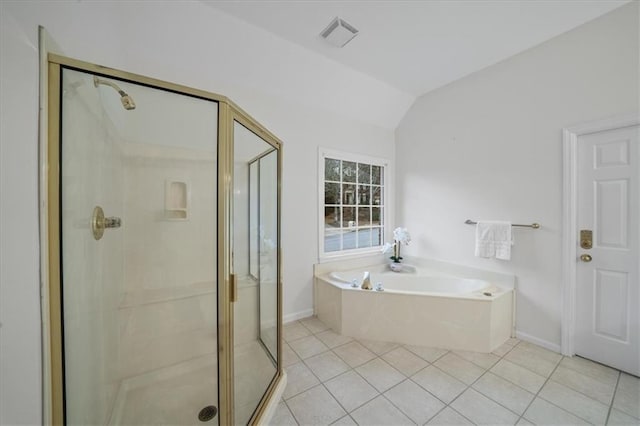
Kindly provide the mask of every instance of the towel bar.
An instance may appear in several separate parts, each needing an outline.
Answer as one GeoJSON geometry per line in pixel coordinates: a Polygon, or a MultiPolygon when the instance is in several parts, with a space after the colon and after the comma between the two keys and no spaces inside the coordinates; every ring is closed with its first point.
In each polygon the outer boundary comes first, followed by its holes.
{"type": "MultiPolygon", "coordinates": [[[[538,223],[534,223],[530,224],[512,224],[512,226],[517,227],[529,227],[534,229],[538,229],[540,228],[540,224],[538,223]]],[[[467,219],[464,223],[466,224],[473,225],[477,224],[477,222],[467,219]]]]}

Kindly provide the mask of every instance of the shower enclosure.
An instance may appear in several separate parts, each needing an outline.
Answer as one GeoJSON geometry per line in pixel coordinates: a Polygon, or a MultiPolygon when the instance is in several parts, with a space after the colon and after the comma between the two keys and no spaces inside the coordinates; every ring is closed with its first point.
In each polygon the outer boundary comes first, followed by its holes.
{"type": "Polygon", "coordinates": [[[218,95],[49,54],[47,174],[48,278],[47,328],[50,377],[45,380],[52,424],[246,424],[260,421],[283,378],[281,363],[280,206],[281,142],[228,99],[218,95]]]}

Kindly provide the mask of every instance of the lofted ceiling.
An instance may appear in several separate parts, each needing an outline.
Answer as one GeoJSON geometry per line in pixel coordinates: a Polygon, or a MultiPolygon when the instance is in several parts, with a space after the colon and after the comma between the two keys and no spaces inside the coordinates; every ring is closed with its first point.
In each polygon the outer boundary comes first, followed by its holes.
{"type": "Polygon", "coordinates": [[[412,96],[418,96],[514,55],[598,17],[628,2],[613,0],[533,0],[401,1],[264,0],[260,1],[239,0],[235,1],[203,0],[208,5],[353,69],[368,75],[412,96]],[[343,48],[333,47],[318,35],[337,15],[359,30],[359,34],[343,48]]]}

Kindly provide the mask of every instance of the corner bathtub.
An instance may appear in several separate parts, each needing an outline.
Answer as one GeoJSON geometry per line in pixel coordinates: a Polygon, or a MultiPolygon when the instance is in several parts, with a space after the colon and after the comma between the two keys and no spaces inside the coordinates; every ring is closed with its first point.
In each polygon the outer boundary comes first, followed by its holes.
{"type": "Polygon", "coordinates": [[[371,282],[375,289],[376,283],[382,283],[383,291],[367,290],[351,287],[352,279],[361,284],[364,270],[332,272],[315,277],[315,311],[318,318],[337,332],[350,337],[415,345],[481,352],[491,352],[511,337],[513,325],[513,289],[499,287],[486,280],[454,277],[415,269],[398,273],[380,267],[371,271],[371,282]]]}

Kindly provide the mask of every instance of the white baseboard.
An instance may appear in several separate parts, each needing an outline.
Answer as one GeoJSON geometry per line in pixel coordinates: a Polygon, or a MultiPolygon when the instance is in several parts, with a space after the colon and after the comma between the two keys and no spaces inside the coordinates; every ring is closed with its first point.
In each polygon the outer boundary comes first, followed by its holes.
{"type": "Polygon", "coordinates": [[[561,346],[557,344],[548,341],[517,330],[516,331],[516,337],[521,340],[537,345],[554,352],[561,353],[561,346]]]}
{"type": "Polygon", "coordinates": [[[309,309],[302,311],[288,314],[283,316],[283,323],[285,324],[301,319],[309,317],[314,315],[314,310],[312,309],[309,309]]]}

